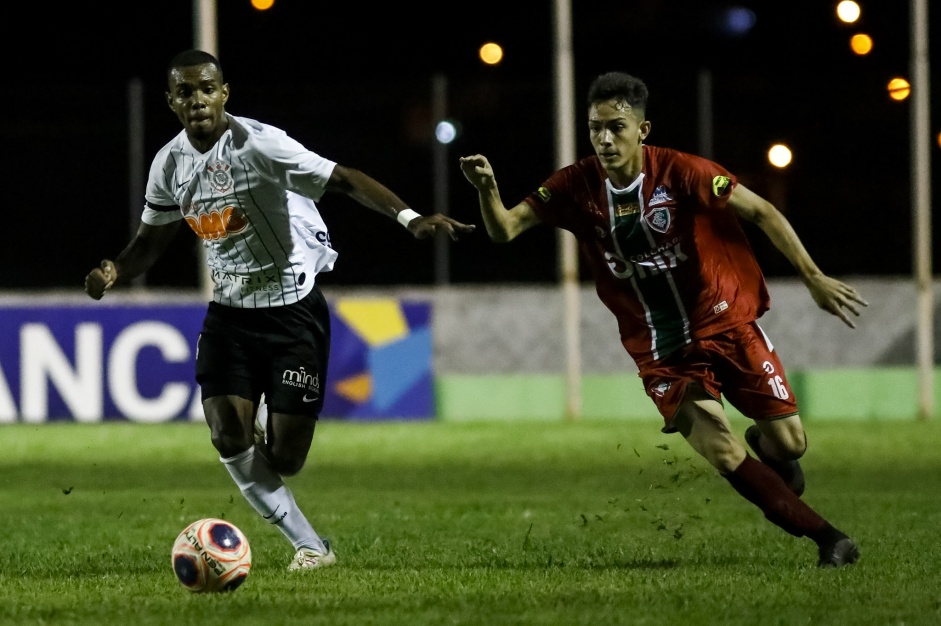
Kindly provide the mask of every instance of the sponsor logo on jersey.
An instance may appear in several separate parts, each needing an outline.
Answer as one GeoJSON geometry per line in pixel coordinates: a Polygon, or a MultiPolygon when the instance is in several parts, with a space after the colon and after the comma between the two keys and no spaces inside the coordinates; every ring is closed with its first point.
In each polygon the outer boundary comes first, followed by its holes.
{"type": "Polygon", "coordinates": [[[236,283],[240,285],[240,291],[243,293],[250,293],[258,291],[271,292],[280,290],[280,277],[278,273],[269,274],[261,272],[257,272],[249,274],[240,274],[230,271],[223,270],[218,268],[213,268],[211,274],[213,281],[218,284],[223,282],[236,283]]]}
{"type": "Polygon", "coordinates": [[[617,205],[615,208],[615,217],[622,217],[632,215],[640,212],[640,204],[632,202],[628,202],[626,203],[617,205]]]}
{"type": "Polygon", "coordinates": [[[248,224],[246,219],[231,206],[226,206],[221,212],[214,210],[196,215],[185,215],[184,218],[189,226],[202,240],[217,240],[244,231],[248,224]]]}
{"type": "Polygon", "coordinates": [[[729,307],[728,302],[724,300],[714,306],[714,314],[718,314],[728,309],[729,307]]]}
{"type": "Polygon", "coordinates": [[[671,382],[661,382],[651,388],[651,394],[659,397],[663,397],[669,390],[671,386],[671,382]]]}
{"type": "Polygon", "coordinates": [[[609,251],[605,251],[604,255],[612,274],[621,279],[628,279],[636,276],[637,279],[644,279],[675,268],[682,262],[688,260],[687,256],[682,250],[679,238],[675,238],[643,253],[632,255],[625,259],[609,251]]]}
{"type": "Polygon", "coordinates": [[[319,373],[309,374],[302,365],[298,370],[284,370],[282,377],[282,384],[299,388],[303,388],[309,391],[319,394],[320,390],[319,373]]]}
{"type": "Polygon", "coordinates": [[[648,207],[652,207],[661,204],[674,201],[675,197],[671,190],[665,185],[659,185],[655,190],[647,204],[648,207]]]}
{"type": "Polygon", "coordinates": [[[713,178],[712,183],[712,192],[716,197],[720,197],[726,194],[729,190],[731,182],[730,177],[719,175],[713,178]]]}
{"type": "Polygon", "coordinates": [[[209,175],[210,186],[220,193],[225,193],[232,188],[234,181],[229,171],[231,167],[227,164],[222,162],[218,162],[207,166],[207,171],[209,175]]]}
{"type": "Polygon", "coordinates": [[[539,197],[544,203],[549,201],[551,198],[551,194],[549,190],[545,187],[539,187],[536,192],[539,197]]]}

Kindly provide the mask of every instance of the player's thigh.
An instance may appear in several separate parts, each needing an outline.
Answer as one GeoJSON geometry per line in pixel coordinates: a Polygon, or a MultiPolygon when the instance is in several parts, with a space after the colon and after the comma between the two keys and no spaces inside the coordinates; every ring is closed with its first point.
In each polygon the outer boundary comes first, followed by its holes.
{"type": "Polygon", "coordinates": [[[735,470],[744,459],[746,453],[742,444],[733,434],[728,418],[721,403],[705,392],[697,384],[689,385],[686,396],[680,406],[675,419],[675,424],[690,446],[721,473],[726,474],[735,470]]]}
{"type": "Polygon", "coordinates": [[[267,383],[264,391],[269,414],[304,415],[314,419],[318,417],[323,407],[326,384],[330,339],[329,314],[325,301],[319,291],[315,290],[302,301],[284,309],[276,331],[269,334],[266,343],[268,347],[270,363],[267,383]]]}
{"type": "Polygon", "coordinates": [[[272,462],[280,467],[282,474],[293,474],[300,470],[306,460],[311,446],[317,420],[308,415],[274,413],[269,415],[269,435],[267,447],[267,452],[272,462]]]}
{"type": "Polygon", "coordinates": [[[207,424],[210,430],[212,443],[222,457],[231,457],[248,449],[253,443],[253,427],[254,417],[257,405],[251,400],[234,395],[215,395],[203,400],[203,407],[207,424]]]}
{"type": "Polygon", "coordinates": [[[783,365],[769,338],[755,321],[741,326],[703,342],[710,352],[710,357],[722,386],[722,392],[726,399],[744,415],[756,421],[775,420],[799,414],[796,400],[786,377],[783,365]]]}
{"type": "Polygon", "coordinates": [[[210,308],[197,341],[195,380],[200,384],[202,402],[217,396],[239,396],[257,405],[268,379],[265,351],[257,345],[250,330],[244,322],[240,324],[230,318],[233,313],[220,305],[210,308]]]}
{"type": "Polygon", "coordinates": [[[229,335],[212,332],[202,332],[199,339],[196,368],[196,379],[200,386],[203,408],[213,443],[223,456],[231,456],[248,448],[252,442],[254,416],[266,378],[264,370],[259,370],[256,365],[257,360],[244,346],[229,335]]]}

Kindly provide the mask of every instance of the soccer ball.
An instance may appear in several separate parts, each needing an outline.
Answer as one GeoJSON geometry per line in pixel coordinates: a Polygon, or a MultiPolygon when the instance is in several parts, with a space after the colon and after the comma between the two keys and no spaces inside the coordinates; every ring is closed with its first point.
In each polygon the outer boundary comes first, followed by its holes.
{"type": "Polygon", "coordinates": [[[231,591],[239,587],[249,575],[252,563],[252,555],[249,543],[242,531],[230,522],[215,518],[204,518],[191,523],[177,537],[171,552],[173,569],[179,582],[190,591],[198,593],[231,591]]]}

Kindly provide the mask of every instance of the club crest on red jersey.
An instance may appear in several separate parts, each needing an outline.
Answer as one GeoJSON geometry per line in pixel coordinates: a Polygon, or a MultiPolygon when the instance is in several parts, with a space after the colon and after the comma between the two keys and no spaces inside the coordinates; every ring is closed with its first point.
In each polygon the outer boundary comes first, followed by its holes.
{"type": "Polygon", "coordinates": [[[669,206],[657,206],[655,207],[648,207],[644,213],[643,217],[648,226],[653,230],[662,233],[667,233],[670,229],[672,225],[672,214],[675,207],[669,206]]]}
{"type": "Polygon", "coordinates": [[[549,190],[545,187],[539,187],[536,192],[539,198],[544,202],[548,202],[551,198],[551,194],[549,190]]]}
{"type": "Polygon", "coordinates": [[[225,193],[232,188],[234,181],[229,171],[230,165],[220,162],[216,162],[215,164],[207,166],[207,171],[209,175],[210,184],[212,188],[220,193],[225,193]]]}

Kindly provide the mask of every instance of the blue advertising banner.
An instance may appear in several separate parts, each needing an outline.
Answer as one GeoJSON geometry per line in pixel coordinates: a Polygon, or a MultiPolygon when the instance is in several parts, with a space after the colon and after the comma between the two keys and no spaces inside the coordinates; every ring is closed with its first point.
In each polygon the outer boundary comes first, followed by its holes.
{"type": "Polygon", "coordinates": [[[335,415],[353,419],[412,418],[428,418],[434,415],[432,359],[431,308],[429,303],[410,303],[389,299],[340,299],[331,305],[332,345],[328,370],[328,392],[325,398],[325,415],[335,415]]]}
{"type": "MultiPolygon", "coordinates": [[[[101,302],[90,305],[50,304],[0,306],[0,423],[22,422],[127,420],[146,423],[203,419],[199,389],[194,379],[196,342],[206,308],[204,304],[130,304],[101,302]]],[[[430,303],[405,303],[392,299],[341,299],[331,304],[332,342],[323,417],[347,419],[430,418],[434,416],[430,303]]]]}
{"type": "Polygon", "coordinates": [[[91,422],[107,419],[128,419],[141,422],[159,422],[174,419],[195,419],[203,416],[198,390],[194,380],[195,347],[206,305],[102,305],[95,306],[50,305],[2,307],[0,313],[0,422],[20,421],[33,422],[68,420],[91,422]]]}

